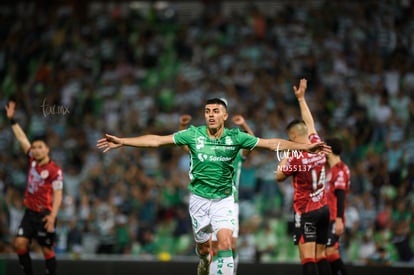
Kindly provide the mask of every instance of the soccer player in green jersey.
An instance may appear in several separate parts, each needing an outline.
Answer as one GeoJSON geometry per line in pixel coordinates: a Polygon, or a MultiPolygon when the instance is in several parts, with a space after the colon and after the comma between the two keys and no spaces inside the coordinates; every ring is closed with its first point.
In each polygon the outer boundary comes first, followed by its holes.
{"type": "Polygon", "coordinates": [[[271,150],[301,150],[313,152],[330,152],[329,147],[324,142],[309,144],[297,143],[278,138],[265,139],[253,136],[236,129],[228,129],[224,127],[228,116],[226,103],[222,99],[214,98],[207,100],[204,109],[204,113],[206,125],[198,126],[191,126],[187,129],[168,135],[157,135],[149,134],[136,137],[126,137],[122,138],[108,134],[98,140],[96,146],[104,152],[124,146],[129,146],[142,148],[166,146],[167,145],[188,146],[190,155],[189,189],[191,193],[189,204],[189,211],[192,221],[193,231],[198,253],[204,264],[208,266],[210,259],[210,237],[212,232],[216,232],[218,243],[217,247],[218,251],[206,272],[211,268],[211,274],[233,275],[234,265],[231,247],[232,233],[234,229],[233,166],[235,158],[241,149],[265,148],[271,150]]]}
{"type": "MultiPolygon", "coordinates": [[[[234,212],[235,218],[235,223],[233,232],[232,237],[232,244],[231,244],[233,256],[234,264],[234,275],[236,275],[237,271],[238,264],[237,249],[237,240],[239,232],[239,217],[238,190],[242,166],[244,162],[247,158],[251,151],[246,149],[239,150],[239,152],[234,162],[233,182],[234,186],[233,194],[235,206],[234,212]]],[[[242,115],[236,115],[232,117],[232,122],[236,125],[240,127],[245,132],[253,136],[255,135],[252,130],[245,120],[242,115]]],[[[183,130],[187,128],[192,118],[187,114],[180,117],[180,130],[183,130]]],[[[213,255],[217,255],[217,237],[213,231],[212,238],[211,248],[213,251],[213,255]]],[[[206,273],[204,270],[207,269],[208,265],[206,266],[201,259],[199,264],[198,275],[202,275],[206,273]]],[[[189,152],[188,146],[182,146],[183,151],[189,152]]]]}

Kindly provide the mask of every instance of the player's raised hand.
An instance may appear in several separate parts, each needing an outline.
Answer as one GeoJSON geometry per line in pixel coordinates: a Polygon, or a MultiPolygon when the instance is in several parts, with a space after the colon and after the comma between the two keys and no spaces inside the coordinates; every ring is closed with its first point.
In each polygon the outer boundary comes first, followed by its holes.
{"type": "Polygon", "coordinates": [[[124,144],[122,144],[122,140],[118,137],[112,135],[106,134],[105,133],[105,137],[102,138],[97,141],[96,147],[102,150],[103,150],[104,153],[112,149],[115,149],[120,147],[124,144]]]}
{"type": "Polygon", "coordinates": [[[9,101],[7,105],[6,106],[5,105],[6,115],[8,119],[12,119],[14,116],[16,103],[13,101],[9,101]]]}
{"type": "Polygon", "coordinates": [[[299,87],[293,86],[293,88],[295,95],[298,100],[300,99],[304,99],[306,90],[307,88],[307,80],[303,78],[300,80],[299,87]]]}
{"type": "Polygon", "coordinates": [[[192,119],[191,115],[187,114],[185,114],[180,116],[179,125],[179,130],[183,130],[187,128],[192,119]]]}
{"type": "Polygon", "coordinates": [[[237,125],[240,126],[244,124],[245,122],[245,120],[243,116],[241,115],[234,115],[232,118],[232,122],[237,125]]]}

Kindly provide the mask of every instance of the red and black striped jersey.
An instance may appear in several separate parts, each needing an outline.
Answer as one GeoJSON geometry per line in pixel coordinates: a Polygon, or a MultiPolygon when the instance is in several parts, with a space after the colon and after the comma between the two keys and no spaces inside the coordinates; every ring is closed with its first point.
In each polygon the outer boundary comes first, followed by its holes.
{"type": "MultiPolygon", "coordinates": [[[[292,152],[287,163],[282,172],[287,176],[293,176],[293,183],[294,189],[293,206],[296,213],[300,214],[319,209],[327,204],[327,200],[325,190],[325,183],[326,185],[325,175],[326,156],[323,154],[316,154],[305,152],[292,152]]],[[[308,137],[313,144],[321,141],[320,136],[313,134],[308,137]]]]}
{"type": "Polygon", "coordinates": [[[27,155],[28,155],[30,163],[28,174],[26,190],[25,191],[24,202],[24,206],[34,211],[41,212],[47,210],[51,211],[53,204],[53,194],[54,188],[58,188],[58,189],[63,187],[63,175],[62,170],[52,159],[46,164],[40,166],[32,156],[30,149],[27,155]]]}

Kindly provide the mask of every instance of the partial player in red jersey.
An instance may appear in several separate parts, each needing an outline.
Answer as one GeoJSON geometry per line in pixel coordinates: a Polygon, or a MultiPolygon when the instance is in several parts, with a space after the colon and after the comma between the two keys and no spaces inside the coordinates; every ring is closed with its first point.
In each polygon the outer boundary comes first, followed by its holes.
{"type": "Polygon", "coordinates": [[[54,250],[56,235],[55,231],[56,223],[56,218],[62,201],[63,179],[62,169],[49,157],[49,149],[44,138],[36,138],[30,143],[25,133],[19,125],[14,119],[15,107],[15,102],[10,101],[5,108],[7,117],[11,123],[13,132],[20,145],[29,158],[29,169],[27,183],[24,198],[25,213],[18,228],[14,242],[14,246],[19,259],[19,263],[25,274],[28,275],[33,275],[29,246],[32,239],[35,239],[41,247],[45,260],[46,274],[51,275],[56,275],[56,260],[54,250]]]}
{"type": "Polygon", "coordinates": [[[328,153],[327,157],[329,169],[326,180],[327,186],[328,203],[330,210],[330,222],[328,234],[328,239],[326,251],[327,257],[330,263],[332,272],[333,275],[347,275],[346,269],[339,252],[339,237],[344,234],[345,228],[345,208],[346,196],[349,190],[350,184],[350,171],[347,165],[341,160],[342,145],[341,140],[337,138],[330,138],[325,141],[332,149],[332,153],[328,153]]]}
{"type": "MultiPolygon", "coordinates": [[[[295,229],[294,242],[298,247],[303,270],[303,275],[331,275],[331,269],[327,259],[325,250],[328,236],[329,216],[329,211],[325,189],[326,177],[325,179],[326,154],[314,154],[306,152],[290,151],[279,163],[276,173],[276,180],[282,181],[291,176],[293,177],[294,196],[293,201],[295,229]]],[[[299,104],[302,119],[292,121],[287,127],[287,133],[290,140],[301,143],[316,143],[321,141],[316,131],[313,118],[305,99],[305,93],[307,86],[307,80],[302,78],[298,89],[295,85],[293,88],[299,104]]]]}

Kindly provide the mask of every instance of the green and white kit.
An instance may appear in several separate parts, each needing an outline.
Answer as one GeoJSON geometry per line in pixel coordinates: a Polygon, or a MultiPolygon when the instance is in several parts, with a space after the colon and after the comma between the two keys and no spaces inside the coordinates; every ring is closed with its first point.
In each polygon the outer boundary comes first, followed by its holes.
{"type": "Polygon", "coordinates": [[[213,199],[224,198],[233,194],[234,165],[234,161],[240,149],[253,149],[257,144],[259,139],[237,129],[229,129],[225,128],[221,138],[210,138],[207,133],[207,126],[190,126],[188,129],[180,131],[174,134],[174,140],[175,144],[180,146],[187,145],[190,152],[190,169],[189,173],[190,181],[189,188],[192,193],[205,198],[213,199]]]}

